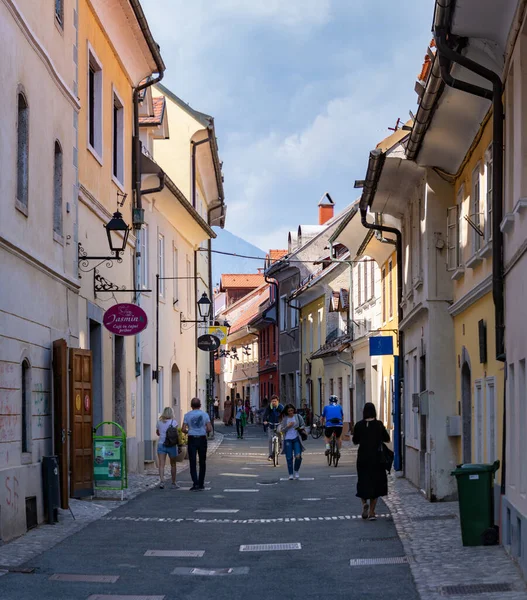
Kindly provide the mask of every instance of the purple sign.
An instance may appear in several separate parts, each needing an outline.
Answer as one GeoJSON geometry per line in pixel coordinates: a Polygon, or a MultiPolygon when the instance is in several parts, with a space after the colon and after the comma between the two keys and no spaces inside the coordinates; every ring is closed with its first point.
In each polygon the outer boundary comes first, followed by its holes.
{"type": "Polygon", "coordinates": [[[145,329],[148,323],[145,311],[137,305],[129,303],[122,303],[113,306],[106,311],[103,318],[103,324],[109,331],[117,335],[124,336],[136,335],[145,329]]]}

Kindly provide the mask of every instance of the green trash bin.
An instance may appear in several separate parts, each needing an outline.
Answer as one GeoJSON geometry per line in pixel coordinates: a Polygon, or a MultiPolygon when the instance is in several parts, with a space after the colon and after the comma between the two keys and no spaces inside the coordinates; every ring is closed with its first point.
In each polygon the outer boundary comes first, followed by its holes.
{"type": "Polygon", "coordinates": [[[476,546],[497,543],[497,532],[494,528],[494,497],[493,484],[495,472],[499,469],[500,462],[496,461],[492,464],[467,464],[459,465],[451,474],[455,476],[457,481],[462,540],[464,546],[476,546]]]}

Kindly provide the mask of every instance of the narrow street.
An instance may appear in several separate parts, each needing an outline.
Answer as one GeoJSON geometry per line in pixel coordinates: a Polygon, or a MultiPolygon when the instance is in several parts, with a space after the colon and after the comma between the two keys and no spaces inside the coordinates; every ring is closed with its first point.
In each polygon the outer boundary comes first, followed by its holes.
{"type": "Polygon", "coordinates": [[[331,597],[357,599],[419,599],[408,564],[350,565],[351,560],[369,559],[396,560],[406,555],[385,503],[379,502],[376,523],[360,519],[360,503],[355,497],[355,450],[344,449],[338,468],[327,467],[323,451],[323,440],[307,439],[300,481],[288,481],[284,456],[278,469],[267,462],[267,441],[260,427],[249,426],[245,440],[237,440],[234,428],[218,428],[225,433],[224,440],[216,453],[209,458],[205,493],[189,493],[190,478],[187,470],[180,477],[181,489],[152,489],[117,509],[24,565],[34,573],[9,573],[0,578],[0,598],[91,600],[129,598],[155,600],[221,598],[308,598],[331,597]],[[242,551],[243,545],[288,544],[298,549],[248,549],[242,551]],[[79,581],[61,580],[60,575],[77,575],[79,581]],[[114,582],[96,582],[99,576],[112,576],[114,582]],[[91,576],[95,581],[87,581],[81,576],[91,576]]]}

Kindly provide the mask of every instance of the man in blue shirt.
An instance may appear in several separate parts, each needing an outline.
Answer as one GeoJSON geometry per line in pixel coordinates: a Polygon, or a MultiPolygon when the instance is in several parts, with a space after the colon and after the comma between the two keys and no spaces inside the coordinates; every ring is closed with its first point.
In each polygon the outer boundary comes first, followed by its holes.
{"type": "Polygon", "coordinates": [[[326,456],[329,455],[330,449],[330,440],[333,433],[335,433],[339,455],[342,443],[341,436],[343,428],[343,409],[338,403],[338,396],[332,395],[329,399],[329,405],[325,405],[322,415],[322,424],[325,428],[326,456]]]}
{"type": "Polygon", "coordinates": [[[279,403],[278,395],[273,395],[271,398],[271,402],[264,412],[263,420],[264,426],[267,426],[269,450],[268,460],[272,461],[272,441],[275,429],[277,429],[283,409],[283,405],[279,403]]]}
{"type": "Polygon", "coordinates": [[[207,433],[212,432],[212,427],[208,413],[201,410],[201,402],[199,398],[193,398],[191,401],[191,411],[185,414],[183,421],[182,432],[188,434],[188,449],[190,468],[190,472],[193,483],[190,491],[201,491],[205,489],[204,485],[206,470],[207,442],[207,433]],[[199,478],[197,474],[197,455],[199,458],[199,478]]]}

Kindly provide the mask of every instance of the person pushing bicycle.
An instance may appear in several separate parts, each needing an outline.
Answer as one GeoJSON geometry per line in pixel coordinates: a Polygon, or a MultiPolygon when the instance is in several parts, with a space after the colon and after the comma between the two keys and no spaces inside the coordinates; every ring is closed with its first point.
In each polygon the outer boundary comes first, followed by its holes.
{"type": "Polygon", "coordinates": [[[336,438],[339,456],[342,443],[341,436],[343,428],[343,408],[338,404],[339,400],[337,396],[331,395],[329,398],[329,405],[325,405],[321,418],[321,424],[326,427],[324,432],[326,445],[325,455],[328,456],[330,452],[330,446],[331,438],[334,432],[336,438]]]}
{"type": "Polygon", "coordinates": [[[266,409],[263,416],[263,422],[264,426],[272,425],[268,428],[267,426],[269,449],[268,461],[272,461],[272,441],[275,430],[280,421],[283,410],[283,405],[279,403],[278,395],[272,395],[270,403],[266,409]]]}

